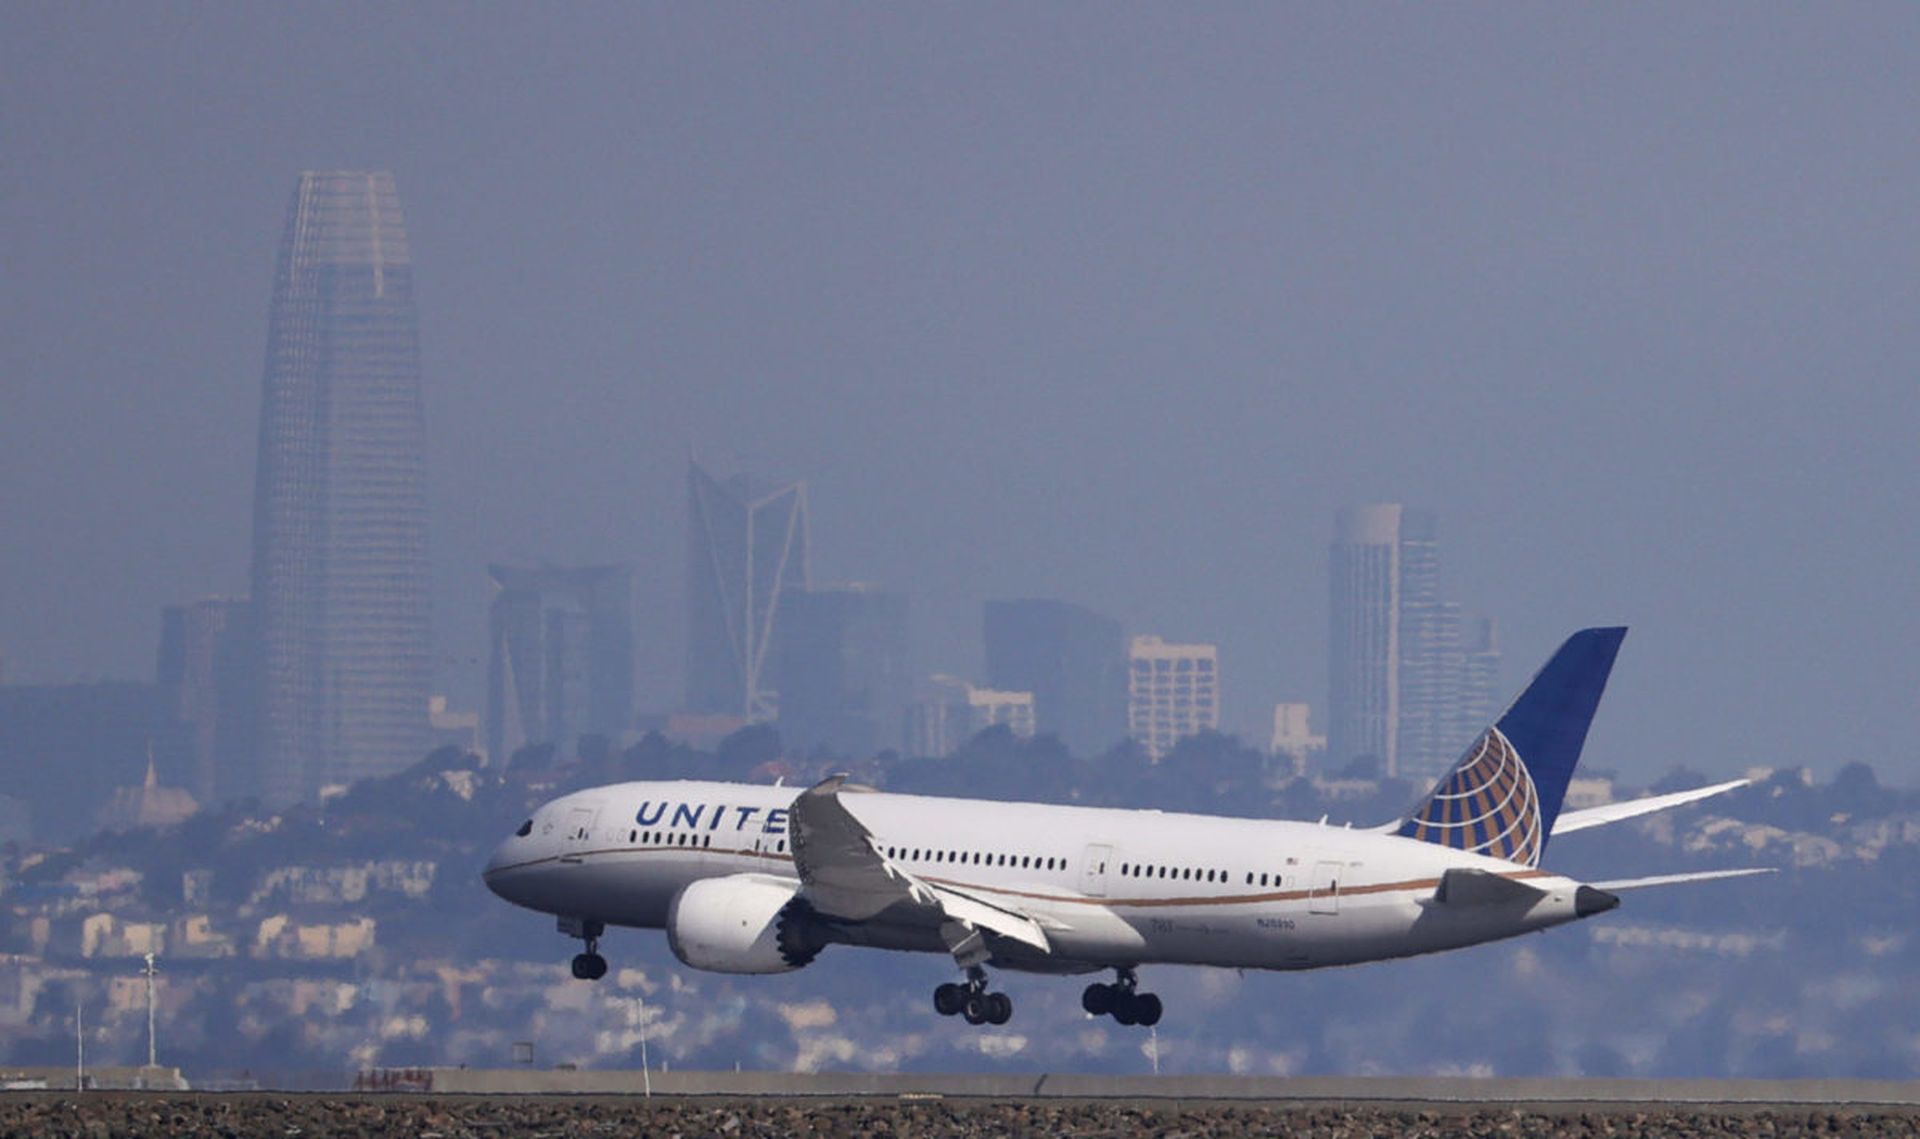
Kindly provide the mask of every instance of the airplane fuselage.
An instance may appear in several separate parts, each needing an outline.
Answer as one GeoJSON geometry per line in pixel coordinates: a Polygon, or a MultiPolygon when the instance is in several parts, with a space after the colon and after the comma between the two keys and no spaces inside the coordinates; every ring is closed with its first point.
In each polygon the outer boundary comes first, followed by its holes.
{"type": "MultiPolygon", "coordinates": [[[[954,888],[1030,915],[1045,934],[1051,951],[997,941],[992,963],[1005,968],[1064,973],[1162,963],[1283,970],[1350,964],[1440,951],[1546,929],[1595,912],[1573,880],[1542,870],[1377,831],[1308,823],[865,792],[847,797],[880,856],[926,883],[954,888]],[[1451,869],[1527,884],[1532,890],[1483,891],[1472,899],[1444,899],[1440,884],[1451,869]]],[[[496,851],[485,873],[490,887],[510,902],[567,919],[641,928],[665,928],[676,895],[700,880],[748,874],[797,883],[790,823],[795,788],[713,782],[630,782],[584,790],[551,801],[496,851]]],[[[833,925],[835,943],[943,953],[951,948],[923,915],[902,912],[833,925]]]]}

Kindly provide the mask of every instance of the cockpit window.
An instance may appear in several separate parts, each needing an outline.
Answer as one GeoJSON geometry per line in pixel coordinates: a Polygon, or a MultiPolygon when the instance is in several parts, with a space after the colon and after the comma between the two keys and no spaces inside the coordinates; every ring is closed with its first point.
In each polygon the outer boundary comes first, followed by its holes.
{"type": "Polygon", "coordinates": [[[514,832],[517,837],[527,837],[531,834],[533,827],[533,821],[528,819],[514,832]]]}

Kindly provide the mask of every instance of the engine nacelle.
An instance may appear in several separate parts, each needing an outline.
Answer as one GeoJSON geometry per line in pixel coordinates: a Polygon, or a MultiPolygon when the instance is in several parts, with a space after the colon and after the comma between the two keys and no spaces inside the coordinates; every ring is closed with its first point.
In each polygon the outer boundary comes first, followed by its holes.
{"type": "Polygon", "coordinates": [[[799,883],[750,873],[697,881],[682,889],[672,902],[665,927],[674,956],[689,967],[721,973],[764,974],[787,972],[807,965],[824,945],[807,903],[797,898],[799,883]]]}

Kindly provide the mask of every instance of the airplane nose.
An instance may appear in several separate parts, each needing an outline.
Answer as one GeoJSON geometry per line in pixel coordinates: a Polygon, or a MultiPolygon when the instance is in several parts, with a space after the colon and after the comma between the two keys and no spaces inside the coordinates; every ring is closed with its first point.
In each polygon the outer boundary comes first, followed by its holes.
{"type": "Polygon", "coordinates": [[[512,901],[506,889],[507,879],[511,876],[514,859],[508,848],[513,844],[511,840],[499,844],[490,856],[482,872],[482,878],[489,889],[497,895],[512,901]]]}

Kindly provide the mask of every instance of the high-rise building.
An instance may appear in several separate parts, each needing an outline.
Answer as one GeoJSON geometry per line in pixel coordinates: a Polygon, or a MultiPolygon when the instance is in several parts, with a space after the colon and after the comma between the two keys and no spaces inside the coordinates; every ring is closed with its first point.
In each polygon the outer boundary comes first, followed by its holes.
{"type": "Polygon", "coordinates": [[[490,609],[490,645],[486,732],[490,762],[504,765],[516,750],[529,744],[551,744],[563,750],[577,747],[581,735],[598,734],[616,742],[633,724],[632,568],[623,565],[523,568],[490,566],[494,594],[490,609]]]}
{"type": "Polygon", "coordinates": [[[268,803],[284,804],[311,796],[322,787],[392,773],[420,759],[427,748],[431,663],[424,421],[412,268],[400,203],[390,173],[329,171],[302,173],[292,199],[278,258],[269,327],[255,489],[252,588],[259,638],[261,788],[268,803]]]}
{"type": "Polygon", "coordinates": [[[688,620],[686,711],[739,717],[756,722],[778,718],[778,700],[768,672],[787,594],[808,585],[808,515],[805,483],[760,487],[743,475],[721,482],[696,463],[688,464],[689,515],[688,620]]]}
{"type": "Polygon", "coordinates": [[[997,690],[1033,692],[1038,731],[1057,735],[1072,753],[1086,755],[1105,749],[1127,736],[1127,663],[1125,637],[1118,622],[1076,604],[1056,600],[1030,599],[987,602],[983,618],[989,685],[997,690]]]}
{"type": "Polygon", "coordinates": [[[909,708],[907,748],[915,756],[948,757],[975,734],[991,726],[1005,726],[1014,737],[1030,740],[1037,731],[1033,693],[978,687],[956,677],[942,674],[930,678],[934,696],[909,708]]]}
{"type": "Polygon", "coordinates": [[[1340,510],[1331,551],[1331,602],[1329,759],[1336,764],[1367,756],[1378,760],[1382,774],[1420,780],[1435,778],[1451,766],[1473,734],[1459,735],[1465,665],[1459,642],[1460,607],[1442,599],[1437,524],[1433,513],[1387,504],[1340,510]]]}
{"type": "Polygon", "coordinates": [[[779,694],[779,731],[785,745],[805,752],[822,746],[839,755],[859,759],[902,746],[906,709],[913,694],[907,596],[857,584],[796,590],[788,595],[773,675],[779,694]]]}
{"type": "Polygon", "coordinates": [[[254,652],[256,641],[250,602],[244,599],[209,598],[163,608],[161,640],[157,660],[157,681],[175,700],[175,715],[187,730],[188,765],[182,774],[196,801],[210,808],[225,800],[258,796],[255,724],[257,694],[254,652]]]}
{"type": "Polygon", "coordinates": [[[1269,749],[1275,759],[1285,763],[1290,774],[1297,777],[1306,775],[1315,759],[1326,751],[1326,737],[1314,734],[1310,725],[1311,705],[1298,702],[1283,702],[1274,704],[1269,749]]]}
{"type": "Polygon", "coordinates": [[[109,801],[115,788],[141,784],[149,763],[156,765],[160,778],[169,785],[181,784],[190,764],[190,732],[176,717],[177,695],[159,684],[110,682],[46,686],[0,686],[0,773],[5,773],[7,791],[26,804],[33,836],[44,842],[69,843],[92,832],[98,811],[109,801]]]}
{"type": "Polygon", "coordinates": [[[1503,700],[1512,695],[1501,690],[1501,653],[1499,648],[1495,621],[1489,617],[1463,622],[1460,655],[1461,668],[1455,715],[1450,738],[1462,743],[1473,740],[1504,711],[1503,700]]]}
{"type": "Polygon", "coordinates": [[[1220,700],[1217,645],[1207,644],[1174,644],[1152,635],[1134,636],[1130,642],[1128,718],[1130,735],[1143,746],[1151,760],[1158,763],[1183,738],[1219,728],[1220,700]]]}

